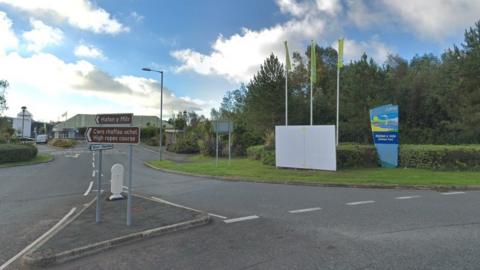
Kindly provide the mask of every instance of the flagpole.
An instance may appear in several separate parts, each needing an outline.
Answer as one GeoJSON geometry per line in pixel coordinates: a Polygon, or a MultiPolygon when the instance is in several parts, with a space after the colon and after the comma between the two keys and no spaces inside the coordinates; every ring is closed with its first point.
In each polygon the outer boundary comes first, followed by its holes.
{"type": "Polygon", "coordinates": [[[286,67],[285,70],[285,126],[288,126],[288,67],[286,67]]]}
{"type": "Polygon", "coordinates": [[[338,146],[339,142],[339,81],[340,67],[337,63],[337,91],[336,108],[337,109],[336,116],[336,146],[338,146]]]}

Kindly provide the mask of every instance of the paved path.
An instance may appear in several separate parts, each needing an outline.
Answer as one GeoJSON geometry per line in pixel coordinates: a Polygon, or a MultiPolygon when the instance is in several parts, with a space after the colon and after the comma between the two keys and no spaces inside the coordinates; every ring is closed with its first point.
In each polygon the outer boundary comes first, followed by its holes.
{"type": "MultiPolygon", "coordinates": [[[[135,146],[134,157],[134,191],[208,212],[216,219],[212,226],[172,234],[116,249],[59,266],[58,269],[174,269],[477,269],[480,264],[480,191],[442,193],[427,191],[333,188],[221,181],[162,173],[143,166],[143,162],[156,157],[156,153],[135,146]]],[[[55,153],[57,159],[52,163],[23,167],[0,169],[0,219],[2,240],[7,244],[0,247],[0,263],[13,256],[56,222],[72,207],[83,201],[84,195],[93,179],[92,154],[78,146],[72,153],[55,153]]],[[[104,176],[109,179],[109,168],[116,162],[127,164],[127,147],[117,147],[104,155],[104,176]]]]}

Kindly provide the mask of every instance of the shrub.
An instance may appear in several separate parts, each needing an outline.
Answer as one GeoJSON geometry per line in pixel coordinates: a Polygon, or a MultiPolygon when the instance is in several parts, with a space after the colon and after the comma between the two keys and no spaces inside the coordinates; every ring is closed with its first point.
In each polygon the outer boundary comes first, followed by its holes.
{"type": "Polygon", "coordinates": [[[449,145],[402,145],[400,148],[399,162],[401,167],[417,168],[441,170],[480,170],[480,146],[470,145],[461,145],[457,146],[449,145]]]}
{"type": "Polygon", "coordinates": [[[49,144],[56,147],[67,148],[73,147],[76,143],[76,141],[72,139],[54,139],[49,142],[49,144]]]}
{"type": "Polygon", "coordinates": [[[361,168],[378,167],[378,159],[375,147],[372,145],[346,144],[340,144],[337,149],[337,157],[336,155],[337,163],[337,167],[341,169],[342,168],[361,168]]]}
{"type": "MultiPolygon", "coordinates": [[[[159,146],[159,137],[157,136],[153,137],[152,137],[146,140],[145,141],[146,144],[150,146],[159,146]]],[[[164,141],[162,141],[162,144],[164,144],[164,141]]]]}
{"type": "Polygon", "coordinates": [[[38,150],[34,145],[26,144],[18,145],[20,144],[0,144],[0,164],[10,162],[28,161],[36,157],[38,150]]]}
{"type": "Polygon", "coordinates": [[[275,157],[275,151],[273,150],[264,150],[261,156],[261,160],[263,164],[271,166],[276,166],[275,157]]]}
{"type": "Polygon", "coordinates": [[[167,150],[172,152],[179,153],[195,153],[199,152],[199,147],[193,134],[187,134],[184,136],[179,136],[174,144],[171,144],[167,146],[167,150]]]}
{"type": "Polygon", "coordinates": [[[247,151],[247,158],[249,159],[256,160],[260,160],[263,152],[264,152],[265,146],[261,145],[256,145],[258,146],[252,146],[247,148],[246,153],[247,151]]]}

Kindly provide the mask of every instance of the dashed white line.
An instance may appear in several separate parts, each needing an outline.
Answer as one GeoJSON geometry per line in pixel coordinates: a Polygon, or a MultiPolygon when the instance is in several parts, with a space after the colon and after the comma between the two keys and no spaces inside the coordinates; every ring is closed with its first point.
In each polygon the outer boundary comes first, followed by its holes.
{"type": "Polygon", "coordinates": [[[34,246],[41,241],[48,235],[55,230],[69,217],[76,211],[76,207],[73,207],[62,219],[46,232],[25,248],[7,261],[2,265],[0,266],[0,270],[2,270],[6,269],[9,265],[27,252],[34,246]]]}
{"type": "Polygon", "coordinates": [[[90,192],[92,188],[93,184],[93,180],[92,182],[91,180],[89,186],[86,191],[83,195],[83,196],[87,196],[90,192]]]}
{"type": "Polygon", "coordinates": [[[96,171],[97,170],[93,170],[92,173],[92,177],[95,177],[96,171]]]}
{"type": "MultiPolygon", "coordinates": [[[[198,212],[204,212],[199,210],[185,206],[171,202],[165,200],[152,196],[151,198],[156,201],[160,202],[174,206],[198,212]]],[[[226,219],[228,218],[217,214],[210,213],[206,213],[210,216],[213,216],[222,219],[226,219]]],[[[122,186],[125,188],[128,188],[124,186],[122,186]]]]}
{"type": "Polygon", "coordinates": [[[368,204],[375,203],[375,201],[371,200],[369,201],[362,201],[352,202],[346,203],[346,205],[353,206],[357,205],[368,204]]]}
{"type": "Polygon", "coordinates": [[[237,218],[231,219],[227,219],[223,221],[228,224],[231,223],[239,222],[249,220],[256,219],[260,218],[258,216],[254,215],[250,216],[248,216],[237,218]]]}
{"type": "Polygon", "coordinates": [[[414,195],[410,196],[406,196],[396,197],[395,199],[399,200],[403,200],[416,198],[420,198],[420,196],[418,195],[414,195]]]}
{"type": "Polygon", "coordinates": [[[293,214],[294,213],[301,213],[314,211],[321,210],[321,208],[319,207],[315,207],[311,208],[301,209],[288,211],[288,212],[293,214]]]}
{"type": "Polygon", "coordinates": [[[95,168],[95,165],[93,161],[92,163],[92,167],[95,168]]]}
{"type": "Polygon", "coordinates": [[[130,189],[126,186],[122,186],[123,189],[128,189],[126,190],[130,189]]]}
{"type": "Polygon", "coordinates": [[[454,195],[465,194],[465,192],[464,192],[458,191],[460,192],[448,192],[440,193],[443,195],[454,195]]]}

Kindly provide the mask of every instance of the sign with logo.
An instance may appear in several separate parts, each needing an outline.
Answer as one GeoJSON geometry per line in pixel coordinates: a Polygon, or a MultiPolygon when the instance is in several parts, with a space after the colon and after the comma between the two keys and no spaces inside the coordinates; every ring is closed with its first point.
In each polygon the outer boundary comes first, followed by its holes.
{"type": "Polygon", "coordinates": [[[85,136],[87,140],[87,143],[102,144],[138,144],[140,140],[140,129],[137,127],[89,127],[86,131],[85,136]]]}
{"type": "Polygon", "coordinates": [[[399,141],[398,137],[399,125],[398,106],[390,104],[370,109],[370,118],[373,140],[377,150],[381,163],[382,167],[392,168],[398,166],[398,147],[399,141]]]}
{"type": "Polygon", "coordinates": [[[131,124],[133,120],[133,114],[129,113],[122,113],[120,114],[100,114],[96,115],[95,120],[96,124],[116,125],[123,124],[131,124]]]}

